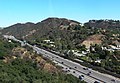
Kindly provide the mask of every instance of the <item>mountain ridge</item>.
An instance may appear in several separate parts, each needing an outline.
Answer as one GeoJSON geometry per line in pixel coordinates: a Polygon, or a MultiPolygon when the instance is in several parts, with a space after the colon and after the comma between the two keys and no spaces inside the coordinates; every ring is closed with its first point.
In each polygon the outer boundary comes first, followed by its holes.
{"type": "Polygon", "coordinates": [[[91,35],[95,33],[94,32],[96,33],[94,29],[99,28],[116,28],[116,27],[119,28],[120,26],[120,21],[118,20],[90,20],[84,24],[84,27],[80,22],[64,18],[56,18],[56,17],[54,18],[50,17],[45,19],[40,22],[36,23],[29,22],[25,23],[19,23],[12,25],[10,27],[2,28],[4,29],[0,30],[1,34],[8,35],[12,35],[16,37],[17,38],[21,39],[25,39],[29,41],[33,41],[38,40],[40,41],[42,39],[50,39],[54,41],[59,39],[63,41],[68,40],[66,43],[67,45],[68,41],[71,41],[71,43],[76,44],[82,43],[81,42],[85,39],[91,35]]]}
{"type": "Polygon", "coordinates": [[[3,29],[2,32],[3,34],[14,35],[17,37],[20,36],[18,37],[25,36],[26,35],[31,31],[35,29],[36,30],[41,29],[45,30],[43,29],[47,29],[48,32],[51,28],[52,29],[56,27],[60,27],[62,25],[67,26],[68,25],[69,26],[70,24],[70,22],[73,26],[75,22],[75,24],[80,24],[80,23],[76,21],[70,20],[63,18],[48,18],[44,20],[35,24],[35,23],[28,22],[26,23],[18,23],[10,26],[3,29]],[[23,34],[26,33],[27,33],[27,34],[23,34]],[[21,33],[21,36],[20,35],[21,33]]]}

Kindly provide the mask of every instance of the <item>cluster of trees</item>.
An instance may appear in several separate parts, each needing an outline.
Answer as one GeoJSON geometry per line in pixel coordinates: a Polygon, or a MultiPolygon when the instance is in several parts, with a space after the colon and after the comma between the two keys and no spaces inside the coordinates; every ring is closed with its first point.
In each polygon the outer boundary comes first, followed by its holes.
{"type": "Polygon", "coordinates": [[[38,70],[38,69],[35,62],[34,62],[30,60],[20,59],[18,58],[8,63],[4,63],[4,62],[0,60],[0,82],[5,83],[9,83],[7,82],[12,83],[86,83],[82,81],[81,81],[77,78],[71,75],[64,74],[59,72],[57,73],[50,73],[46,71],[42,70],[38,70]]]}
{"type": "Polygon", "coordinates": [[[120,28],[120,21],[118,20],[90,20],[89,22],[85,23],[85,26],[88,27],[101,28],[120,28]]]}
{"type": "Polygon", "coordinates": [[[120,64],[119,62],[120,58],[119,59],[120,55],[120,51],[111,52],[106,50],[102,50],[101,46],[96,44],[96,45],[90,47],[90,53],[87,54],[87,58],[88,56],[92,61],[93,62],[90,61],[91,64],[92,62],[92,65],[99,66],[105,68],[105,69],[115,73],[120,74],[120,66],[119,68],[120,64]],[[101,60],[101,62],[99,63],[94,62],[97,60],[101,60]]]}
{"type": "Polygon", "coordinates": [[[11,54],[11,50],[15,47],[18,46],[18,43],[15,42],[13,43],[14,42],[8,43],[8,41],[3,41],[5,40],[0,39],[0,59],[2,59],[6,56],[11,54]]]}
{"type": "Polygon", "coordinates": [[[109,56],[109,51],[105,50],[102,50],[101,45],[99,45],[95,44],[94,46],[90,46],[90,54],[87,55],[89,56],[93,59],[95,60],[98,59],[105,59],[108,54],[109,56]],[[91,57],[90,55],[91,53],[91,57]]]}
{"type": "Polygon", "coordinates": [[[115,51],[113,52],[108,55],[107,56],[102,62],[101,65],[103,67],[106,69],[118,74],[120,74],[120,57],[119,59],[120,55],[120,51],[115,51]]]}

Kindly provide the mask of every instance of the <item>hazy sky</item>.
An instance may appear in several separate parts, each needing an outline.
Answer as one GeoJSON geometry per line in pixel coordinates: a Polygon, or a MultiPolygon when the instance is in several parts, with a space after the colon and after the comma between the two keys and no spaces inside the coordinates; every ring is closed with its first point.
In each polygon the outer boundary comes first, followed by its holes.
{"type": "Polygon", "coordinates": [[[58,17],[67,18],[71,19],[76,20],[83,23],[84,22],[88,21],[90,19],[115,19],[119,20],[120,18],[120,0],[0,0],[0,26],[3,27],[9,26],[16,23],[35,22],[40,22],[40,21],[49,17],[58,17]]]}

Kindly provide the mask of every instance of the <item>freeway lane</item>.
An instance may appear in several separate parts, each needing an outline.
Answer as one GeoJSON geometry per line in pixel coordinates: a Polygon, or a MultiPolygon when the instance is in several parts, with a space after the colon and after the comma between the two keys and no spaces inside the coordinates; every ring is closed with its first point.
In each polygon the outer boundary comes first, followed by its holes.
{"type": "MultiPolygon", "coordinates": [[[[70,68],[64,65],[65,64],[57,63],[56,61],[52,61],[58,64],[56,65],[58,65],[64,68],[63,69],[63,70],[68,72],[65,73],[70,74],[74,75],[74,76],[79,78],[79,76],[83,75],[82,73],[78,72],[73,69],[68,69],[70,68]]],[[[90,76],[84,75],[84,77],[81,79],[84,80],[88,83],[95,83],[93,82],[97,80],[94,79],[89,77],[90,76]]]]}

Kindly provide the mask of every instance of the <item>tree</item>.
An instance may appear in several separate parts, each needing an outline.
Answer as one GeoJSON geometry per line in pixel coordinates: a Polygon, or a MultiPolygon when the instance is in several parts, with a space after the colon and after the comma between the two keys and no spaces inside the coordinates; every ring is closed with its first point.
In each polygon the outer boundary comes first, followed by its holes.
{"type": "Polygon", "coordinates": [[[114,53],[115,55],[120,56],[120,51],[115,50],[114,53]]]}

